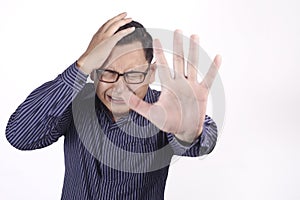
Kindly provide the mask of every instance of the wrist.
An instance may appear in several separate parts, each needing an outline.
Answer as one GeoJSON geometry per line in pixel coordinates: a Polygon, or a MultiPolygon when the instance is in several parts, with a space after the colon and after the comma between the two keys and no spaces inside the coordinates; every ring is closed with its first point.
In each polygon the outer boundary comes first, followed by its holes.
{"type": "Polygon", "coordinates": [[[177,134],[176,136],[175,134],[175,137],[179,143],[180,143],[185,146],[188,146],[194,142],[195,138],[193,137],[182,136],[177,134]]]}
{"type": "Polygon", "coordinates": [[[176,139],[181,143],[185,145],[191,144],[201,135],[203,130],[203,126],[201,126],[199,131],[195,134],[190,134],[186,133],[178,134],[175,135],[176,139]]]}
{"type": "Polygon", "coordinates": [[[84,74],[89,75],[92,71],[92,70],[87,68],[85,65],[85,58],[83,54],[76,62],[76,65],[80,71],[82,71],[84,74]]]}
{"type": "Polygon", "coordinates": [[[175,136],[175,137],[179,144],[184,145],[182,146],[188,147],[194,142],[192,141],[187,141],[180,139],[179,138],[175,136]]]}

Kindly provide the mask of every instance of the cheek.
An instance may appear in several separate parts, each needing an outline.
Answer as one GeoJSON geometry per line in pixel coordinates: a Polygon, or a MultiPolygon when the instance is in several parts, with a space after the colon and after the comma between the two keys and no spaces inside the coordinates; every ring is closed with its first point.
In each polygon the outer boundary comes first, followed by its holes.
{"type": "Polygon", "coordinates": [[[150,83],[151,83],[148,76],[147,76],[144,81],[143,83],[139,84],[133,84],[129,85],[129,87],[132,91],[137,92],[143,91],[146,90],[147,92],[147,87],[148,89],[150,83]]]}
{"type": "Polygon", "coordinates": [[[99,98],[103,98],[104,95],[107,90],[109,90],[110,86],[111,85],[102,82],[98,82],[95,86],[96,88],[96,92],[99,98]]]}
{"type": "Polygon", "coordinates": [[[142,85],[134,86],[130,88],[139,98],[144,98],[145,95],[148,89],[149,85],[148,84],[144,84],[142,85]]]}
{"type": "Polygon", "coordinates": [[[147,85],[145,84],[132,84],[127,86],[132,90],[130,91],[139,92],[140,90],[144,90],[142,89],[147,85]]]}

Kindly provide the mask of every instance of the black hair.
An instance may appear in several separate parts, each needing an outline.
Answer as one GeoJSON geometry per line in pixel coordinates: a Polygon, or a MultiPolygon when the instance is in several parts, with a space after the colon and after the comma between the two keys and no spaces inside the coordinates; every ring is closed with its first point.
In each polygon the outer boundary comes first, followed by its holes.
{"type": "Polygon", "coordinates": [[[135,27],[135,30],[131,33],[127,35],[120,40],[118,42],[116,45],[120,45],[129,44],[133,42],[141,42],[145,55],[145,57],[149,64],[151,62],[153,58],[153,47],[152,43],[153,41],[152,37],[147,31],[144,27],[143,25],[138,22],[134,21],[131,21],[131,22],[124,25],[119,28],[116,32],[126,29],[126,28],[135,27]]]}

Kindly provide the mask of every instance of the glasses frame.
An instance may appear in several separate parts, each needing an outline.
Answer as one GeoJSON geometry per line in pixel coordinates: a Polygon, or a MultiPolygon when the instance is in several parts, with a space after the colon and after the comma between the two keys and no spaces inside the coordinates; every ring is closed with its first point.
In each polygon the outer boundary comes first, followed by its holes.
{"type": "Polygon", "coordinates": [[[121,75],[122,76],[123,76],[126,83],[129,84],[139,84],[144,82],[145,78],[149,71],[150,67],[150,63],[149,63],[147,68],[144,72],[138,71],[130,71],[122,73],[120,73],[116,71],[108,69],[96,69],[95,72],[96,70],[96,75],[98,80],[102,82],[109,83],[114,83],[118,81],[121,75]],[[115,81],[108,81],[100,80],[99,78],[99,76],[100,78],[99,73],[104,72],[106,72],[104,71],[113,73],[117,75],[117,77],[115,81]],[[127,81],[126,75],[130,74],[134,74],[132,73],[139,73],[143,74],[143,79],[139,82],[135,83],[131,83],[127,81]]]}

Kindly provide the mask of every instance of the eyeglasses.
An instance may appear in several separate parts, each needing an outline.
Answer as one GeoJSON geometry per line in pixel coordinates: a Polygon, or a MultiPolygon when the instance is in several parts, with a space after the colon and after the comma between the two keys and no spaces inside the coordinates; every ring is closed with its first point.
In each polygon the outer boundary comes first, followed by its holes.
{"type": "Polygon", "coordinates": [[[139,84],[143,82],[149,70],[150,66],[150,64],[149,64],[147,69],[143,72],[137,71],[131,71],[123,73],[119,73],[116,71],[111,70],[107,69],[99,69],[95,70],[96,72],[97,77],[99,81],[107,83],[112,83],[117,82],[120,76],[123,76],[126,83],[131,84],[139,84]]]}

